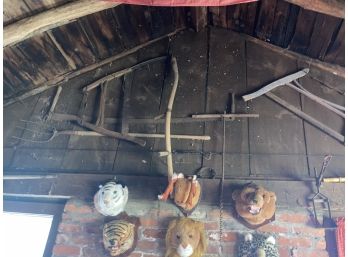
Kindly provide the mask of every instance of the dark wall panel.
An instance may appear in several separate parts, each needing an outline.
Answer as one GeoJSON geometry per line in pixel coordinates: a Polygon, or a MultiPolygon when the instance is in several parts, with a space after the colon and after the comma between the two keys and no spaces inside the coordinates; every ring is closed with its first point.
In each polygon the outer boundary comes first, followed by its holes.
{"type": "MultiPolygon", "coordinates": [[[[260,113],[260,118],[238,119],[226,122],[226,157],[225,164],[226,178],[257,176],[265,178],[285,177],[299,179],[313,175],[313,168],[320,166],[323,156],[330,153],[334,156],[327,176],[343,175],[344,147],[334,140],[277,104],[263,96],[246,103],[240,98],[243,94],[253,91],[281,77],[301,69],[300,62],[242,37],[237,33],[225,29],[209,28],[198,33],[191,31],[180,32],[170,42],[166,38],[133,54],[85,74],[65,83],[55,111],[59,113],[78,114],[83,96],[82,89],[85,85],[106,75],[156,56],[171,54],[177,57],[179,72],[179,85],[173,108],[173,117],[186,117],[198,113],[222,113],[231,109],[230,93],[235,93],[236,113],[260,113]]],[[[54,88],[30,99],[35,102],[23,102],[5,108],[4,139],[6,151],[5,158],[6,172],[68,172],[122,174],[132,175],[159,176],[166,175],[166,160],[157,153],[165,150],[164,139],[148,139],[144,148],[133,144],[109,138],[92,137],[60,136],[48,143],[37,143],[14,140],[12,136],[23,137],[35,140],[49,136],[55,130],[85,130],[75,123],[52,121],[43,122],[43,118],[47,112],[56,90],[54,88]],[[16,126],[24,126],[32,131],[24,131],[16,126]],[[35,123],[23,123],[21,119],[34,121],[35,123]]],[[[129,82],[130,89],[129,118],[152,118],[165,113],[173,80],[171,68],[162,61],[145,66],[124,78],[108,81],[106,101],[106,118],[122,118],[123,106],[123,87],[129,82]]],[[[218,178],[222,174],[222,122],[172,124],[172,134],[211,135],[211,141],[206,142],[187,140],[172,140],[174,167],[175,171],[191,175],[202,166],[213,168],[218,178]]],[[[338,104],[344,105],[344,80],[333,74],[325,72],[319,68],[310,67],[310,73],[300,82],[310,91],[338,104]]],[[[291,89],[284,86],[274,91],[275,94],[339,132],[343,133],[343,120],[304,99],[291,89]]],[[[83,114],[95,123],[100,89],[94,89],[90,94],[83,114]]],[[[164,133],[164,123],[156,125],[152,124],[129,125],[129,131],[143,133],[164,133]]],[[[121,125],[109,124],[104,126],[111,130],[120,131],[121,125]]]]}

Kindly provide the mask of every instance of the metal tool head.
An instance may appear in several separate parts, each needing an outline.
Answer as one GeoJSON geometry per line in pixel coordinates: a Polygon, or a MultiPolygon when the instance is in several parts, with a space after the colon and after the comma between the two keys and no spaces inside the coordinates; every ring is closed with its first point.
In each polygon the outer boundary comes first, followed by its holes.
{"type": "MultiPolygon", "coordinates": [[[[28,138],[13,136],[12,137],[12,138],[28,142],[37,143],[46,143],[52,141],[55,136],[56,138],[57,132],[57,130],[55,129],[51,129],[51,131],[41,131],[33,129],[28,129],[30,128],[20,126],[16,126],[17,129],[19,129],[33,133],[33,135],[38,134],[44,134],[49,136],[45,136],[45,138],[39,140],[35,140],[28,138]]],[[[21,120],[23,122],[38,124],[37,122],[36,122],[21,120]]]]}
{"type": "Polygon", "coordinates": [[[318,227],[324,227],[324,222],[320,222],[318,216],[318,212],[317,207],[321,206],[321,210],[323,210],[327,208],[328,212],[328,216],[331,220],[331,214],[330,201],[328,197],[320,192],[320,188],[323,180],[323,176],[327,167],[329,163],[332,158],[332,155],[326,155],[324,158],[321,169],[321,170],[318,176],[317,171],[314,167],[316,185],[317,189],[317,193],[315,193],[313,197],[308,200],[311,201],[313,209],[314,215],[314,222],[317,228],[318,227]]]}

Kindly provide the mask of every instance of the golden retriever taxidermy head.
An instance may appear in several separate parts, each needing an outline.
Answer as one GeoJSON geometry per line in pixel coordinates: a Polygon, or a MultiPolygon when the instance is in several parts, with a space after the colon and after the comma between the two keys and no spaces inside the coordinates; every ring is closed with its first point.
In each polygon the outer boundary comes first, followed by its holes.
{"type": "Polygon", "coordinates": [[[264,223],[266,220],[271,219],[275,212],[276,208],[276,196],[274,192],[267,191],[267,190],[260,186],[252,183],[248,183],[240,190],[235,190],[232,195],[232,198],[235,202],[235,208],[239,216],[240,216],[248,223],[252,225],[258,225],[264,223]]]}
{"type": "Polygon", "coordinates": [[[166,240],[165,238],[166,246],[166,252],[165,257],[201,257],[206,250],[207,244],[204,227],[204,223],[188,218],[179,218],[181,219],[176,219],[170,222],[166,235],[166,240]]]}

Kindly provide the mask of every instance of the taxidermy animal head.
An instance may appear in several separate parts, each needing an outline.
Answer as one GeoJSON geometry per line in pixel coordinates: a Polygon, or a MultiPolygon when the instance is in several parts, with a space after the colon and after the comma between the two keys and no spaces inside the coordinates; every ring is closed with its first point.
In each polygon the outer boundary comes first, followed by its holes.
{"type": "Polygon", "coordinates": [[[131,223],[124,220],[115,220],[105,224],[103,230],[103,240],[104,248],[108,251],[111,256],[118,256],[126,252],[134,247],[135,241],[135,225],[131,223]]]}
{"type": "Polygon", "coordinates": [[[121,184],[117,184],[115,181],[111,181],[100,187],[99,191],[95,194],[94,199],[94,205],[98,212],[106,216],[115,216],[124,211],[125,206],[128,200],[128,189],[125,185],[124,188],[121,184]]]}
{"type": "Polygon", "coordinates": [[[258,225],[263,223],[267,220],[272,218],[275,212],[276,208],[275,201],[276,203],[276,196],[274,192],[267,191],[262,187],[252,183],[249,183],[244,186],[242,190],[235,190],[232,195],[232,198],[235,202],[235,208],[239,216],[240,216],[248,223],[252,225],[258,225]]]}
{"type": "Polygon", "coordinates": [[[203,223],[189,218],[182,218],[171,221],[168,228],[165,241],[166,241],[166,252],[165,257],[202,257],[205,251],[207,243],[203,223]]]}
{"type": "Polygon", "coordinates": [[[251,234],[249,233],[244,236],[244,241],[240,243],[238,250],[238,257],[279,257],[279,253],[277,248],[276,245],[275,239],[273,236],[264,234],[251,234]]]}
{"type": "Polygon", "coordinates": [[[182,173],[178,174],[174,173],[164,193],[158,196],[159,200],[166,201],[170,194],[174,193],[174,202],[185,215],[186,216],[192,213],[197,206],[199,202],[201,194],[201,187],[197,179],[197,175],[185,177],[182,173]]]}

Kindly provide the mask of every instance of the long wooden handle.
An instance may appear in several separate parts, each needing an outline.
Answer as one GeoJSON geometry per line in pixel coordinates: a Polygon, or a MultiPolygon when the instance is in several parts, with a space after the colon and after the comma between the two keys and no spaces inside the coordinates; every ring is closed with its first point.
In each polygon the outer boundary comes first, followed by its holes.
{"type": "MultiPolygon", "coordinates": [[[[56,132],[56,136],[61,135],[67,135],[84,136],[99,137],[106,136],[106,135],[93,131],[82,131],[68,130],[64,130],[62,131],[58,131],[56,132]]],[[[200,136],[196,135],[180,135],[172,134],[170,135],[172,139],[193,140],[197,140],[208,141],[212,138],[211,137],[207,135],[200,136]]],[[[165,134],[157,134],[137,133],[130,133],[124,134],[120,133],[123,135],[127,135],[132,137],[151,138],[161,138],[159,139],[165,138],[165,134]]]]}
{"type": "Polygon", "coordinates": [[[339,133],[307,114],[303,112],[294,106],[270,92],[269,92],[265,95],[274,101],[295,114],[306,121],[307,122],[319,129],[328,135],[334,138],[340,142],[344,144],[345,140],[345,137],[339,133]]]}
{"type": "Polygon", "coordinates": [[[338,177],[336,178],[323,178],[323,182],[326,183],[345,183],[345,178],[343,177],[338,177]]]}
{"type": "Polygon", "coordinates": [[[119,139],[120,139],[132,142],[141,146],[145,146],[146,142],[146,141],[130,136],[126,135],[113,131],[108,130],[104,128],[97,126],[88,122],[84,121],[81,119],[77,120],[77,121],[81,126],[89,129],[101,134],[119,139]]]}
{"type": "Polygon", "coordinates": [[[57,89],[56,93],[51,105],[50,109],[47,114],[45,118],[43,119],[46,121],[51,119],[53,113],[56,106],[58,102],[59,97],[62,91],[62,87],[60,85],[57,89]]]}
{"type": "Polygon", "coordinates": [[[166,56],[162,56],[154,58],[153,58],[137,64],[131,67],[123,69],[101,78],[88,85],[83,88],[83,92],[89,91],[101,85],[103,82],[108,81],[113,79],[118,78],[136,70],[145,66],[152,63],[159,61],[165,60],[168,57],[166,56]]]}
{"type": "MultiPolygon", "coordinates": [[[[203,136],[195,135],[184,135],[178,134],[180,135],[175,135],[171,134],[170,137],[172,139],[192,140],[197,140],[208,141],[212,138],[208,135],[201,135],[203,136]]],[[[129,133],[127,134],[134,137],[151,138],[165,138],[165,135],[161,134],[154,134],[136,133],[129,133]]]]}
{"type": "Polygon", "coordinates": [[[171,116],[173,104],[176,92],[178,85],[179,76],[178,71],[177,62],[175,57],[172,57],[171,61],[172,67],[174,74],[174,82],[172,90],[170,96],[167,109],[165,123],[165,135],[166,151],[168,152],[167,159],[167,166],[168,178],[170,181],[173,174],[173,169],[171,143],[171,136],[170,138],[171,130],[171,126],[170,128],[171,122],[171,116]]]}

